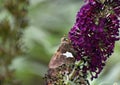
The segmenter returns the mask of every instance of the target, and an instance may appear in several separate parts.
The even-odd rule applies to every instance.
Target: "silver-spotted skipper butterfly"
[[[49,67],[50,69],[54,69],[62,65],[68,63],[76,61],[75,60],[73,56],[74,56],[75,52],[73,48],[69,39],[65,37],[64,36],[61,40],[61,43],[56,53],[54,54],[49,63]]]

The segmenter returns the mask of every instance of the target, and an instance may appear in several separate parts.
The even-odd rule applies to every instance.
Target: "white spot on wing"
[[[71,52],[67,52],[62,54],[64,55],[68,58],[69,57],[73,57],[72,53]]]

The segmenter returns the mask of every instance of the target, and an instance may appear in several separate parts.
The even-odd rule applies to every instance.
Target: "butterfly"
[[[59,67],[60,66],[64,64],[67,64],[75,61],[74,57],[75,53],[74,49],[73,48],[69,39],[65,37],[64,36],[61,40],[61,43],[54,55],[52,57],[50,61],[48,66],[50,69],[54,69]]]

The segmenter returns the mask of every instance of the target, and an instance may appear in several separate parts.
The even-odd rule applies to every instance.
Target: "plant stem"
[[[66,75],[66,77],[65,84],[67,85],[71,85],[75,82],[71,81],[74,77],[75,76],[77,67],[81,65],[79,64],[83,63],[81,61],[77,61],[76,60],[75,65],[72,71],[69,75]],[[69,83],[72,82],[72,84]]]

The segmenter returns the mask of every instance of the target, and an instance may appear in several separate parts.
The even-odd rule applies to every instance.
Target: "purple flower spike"
[[[118,18],[120,17],[120,0],[105,0],[105,2],[104,3],[99,1],[100,0],[86,0],[87,2],[80,10],[77,14],[76,19],[76,21],[72,29],[70,30],[69,35],[69,39],[70,39],[72,44],[74,48],[77,52],[76,60],[82,60],[86,63],[85,64],[83,67],[83,71],[86,72],[90,72],[92,77],[91,78],[91,79],[99,77],[98,76],[98,75],[102,70],[105,65],[105,63],[107,59],[113,52],[113,50],[115,45],[115,41],[119,40],[118,35],[119,37],[119,32],[120,22]]]

